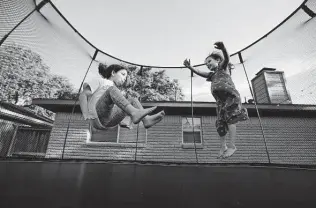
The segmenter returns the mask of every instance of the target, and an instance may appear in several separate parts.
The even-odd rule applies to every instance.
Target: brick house
[[[79,105],[77,103],[73,115],[71,111],[75,102],[71,100],[50,100],[33,100],[33,104],[43,107],[56,113],[55,122],[51,134],[45,158],[61,159],[64,145],[64,159],[122,160],[134,160],[143,161],[187,163],[196,163],[195,149],[199,163],[269,163],[264,141],[265,137],[271,163],[284,164],[305,164],[316,165],[316,105],[301,105],[285,104],[281,105],[269,104],[259,104],[258,108],[263,127],[264,137],[262,131],[254,104],[243,104],[248,110],[251,119],[237,125],[237,140],[236,144],[238,149],[234,156],[225,160],[216,158],[219,150],[219,139],[215,128],[216,112],[215,103],[197,102],[193,103],[194,115],[194,134],[192,127],[191,102],[153,102],[143,103],[144,107],[158,106],[157,111],[164,109],[166,113],[164,120],[152,128],[145,130],[142,125],[134,125],[133,129],[129,130],[118,127],[106,132],[100,132],[95,135],[90,135],[89,124],[82,118]],[[66,143],[65,139],[69,120],[69,127]]]

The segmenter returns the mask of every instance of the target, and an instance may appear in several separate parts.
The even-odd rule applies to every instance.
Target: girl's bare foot
[[[163,111],[160,112],[154,115],[148,116],[143,119],[143,123],[145,128],[149,128],[154,125],[161,121],[163,118],[165,114],[165,112]]]
[[[131,113],[131,117],[132,121],[134,124],[138,124],[143,118],[155,110],[158,107],[153,107],[149,108],[143,109],[138,109],[135,111]]]
[[[222,146],[217,157],[218,159],[223,158],[224,155],[227,150],[227,146],[225,145],[226,146]]]
[[[226,158],[231,157],[236,151],[237,149],[234,145],[233,147],[229,147],[225,153],[224,154],[223,158]]]

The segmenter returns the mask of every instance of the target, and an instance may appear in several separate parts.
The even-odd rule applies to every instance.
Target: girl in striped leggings
[[[92,130],[104,130],[115,127],[121,123],[126,116],[130,116],[132,122],[136,124],[142,121],[145,128],[149,128],[162,120],[165,114],[164,110],[154,115],[148,115],[156,109],[155,107],[144,109],[138,99],[134,98],[130,98],[126,99],[118,88],[125,83],[127,76],[127,69],[122,66],[114,64],[107,67],[103,64],[99,64],[99,73],[102,77],[90,81],[83,84],[83,89],[79,97],[79,100],[82,113],[85,120],[90,120],[92,128]]]

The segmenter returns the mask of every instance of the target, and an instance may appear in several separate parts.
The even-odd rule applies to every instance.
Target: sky
[[[69,0],[65,1],[55,0],[56,5],[65,16],[78,30],[87,39],[102,50],[114,56],[127,61],[144,65],[165,66],[180,66],[185,58],[190,58],[193,63],[202,63],[205,57],[212,49],[214,42],[220,40],[224,42],[231,53],[235,52],[250,44],[269,31],[283,20],[302,3],[302,0],[237,0],[154,0],[105,0],[83,1]]]
[[[192,65],[203,63],[204,59],[213,49],[213,43],[217,41],[224,41],[229,53],[233,53],[249,45],[264,35],[285,19],[289,15],[301,4],[303,0],[267,0],[263,1],[245,0],[162,0],[158,1],[142,0],[96,0],[92,1],[58,0],[52,1],[73,26],[88,40],[99,49],[120,59],[141,65],[160,66],[182,66],[184,58],[190,58]],[[269,38],[259,42],[254,49],[251,49],[243,54],[250,81],[262,67],[270,67],[284,71],[292,97],[298,103],[316,103],[316,97],[308,97],[300,93],[307,87],[311,93],[316,74],[311,71],[316,69],[316,48],[311,46],[316,42],[316,21],[307,21],[309,17],[301,10],[293,21],[292,19],[282,26],[282,30],[276,30]],[[50,21],[57,23],[52,25],[42,22],[37,28],[41,33],[42,42],[48,47],[39,48],[54,72],[68,77],[75,86],[79,86],[90,61],[89,57],[84,58],[81,52],[84,47],[68,40],[73,37],[73,31],[67,32],[57,26],[61,23],[53,9],[45,8],[41,11]],[[210,83],[196,76],[193,79],[193,101],[215,101],[210,92]],[[174,79],[178,79],[185,95],[186,100],[190,100],[190,71],[186,69],[166,69],[167,75]],[[233,75],[233,79],[243,99],[251,99],[249,85],[241,65],[237,65]],[[302,74],[298,77],[310,78],[308,83],[301,82],[298,86],[296,75],[308,70],[310,74]],[[97,76],[97,64],[94,63],[88,76]],[[111,64],[111,60],[98,55],[97,59]],[[30,39],[29,44],[33,44],[34,40]],[[29,38],[38,36],[29,34]],[[93,54],[91,47],[89,53]],[[48,30],[48,26],[54,28]]]

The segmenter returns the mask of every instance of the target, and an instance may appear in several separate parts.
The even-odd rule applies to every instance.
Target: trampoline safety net
[[[109,54],[91,43],[65,18],[53,1],[15,0],[1,0],[0,5],[0,100],[0,158],[70,159],[181,163],[259,163],[316,165],[316,159],[316,46],[316,0],[305,1],[283,22],[258,41],[241,50],[231,54],[230,61],[234,66],[231,77],[240,95],[242,106],[247,109],[249,119],[237,123],[236,152],[230,158],[217,158],[220,147],[220,140],[216,126],[218,118],[216,101],[210,90],[212,83],[199,76],[194,75],[180,63],[178,67],[158,66],[148,66],[115,58],[120,54]],[[101,78],[98,68],[100,64],[119,64],[127,69],[128,78],[124,85],[118,88],[124,97],[136,99],[144,108],[157,106],[152,115],[165,110],[163,120],[147,129],[145,122],[131,123],[131,116],[126,116],[121,122],[129,124],[130,129],[118,124],[111,128],[97,129],[93,121],[84,119],[80,106],[80,97],[84,84]],[[209,71],[203,62],[194,68],[204,72]],[[227,133],[227,144],[232,143]]]

